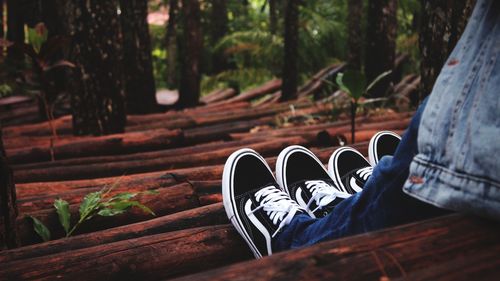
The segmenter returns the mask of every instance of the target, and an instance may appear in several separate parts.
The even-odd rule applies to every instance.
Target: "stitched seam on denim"
[[[416,157],[412,160],[418,164],[427,168],[433,168],[439,170],[440,173],[445,173],[453,176],[458,178],[465,179],[476,182],[485,183],[490,184],[498,188],[500,188],[500,183],[495,181],[495,180],[487,178],[482,178],[477,176],[459,173],[450,170],[442,166],[428,162],[418,158]]]
[[[431,199],[433,197],[429,197],[428,194],[424,195],[412,189],[412,186],[408,186],[410,187],[403,188],[403,192],[417,199],[430,204],[443,208],[447,209],[450,207],[446,204],[444,204],[442,200]],[[485,197],[481,197],[482,202],[483,201],[487,201],[489,203],[493,203],[493,205],[500,205],[498,201],[496,200]],[[465,193],[467,195],[471,195],[477,198],[477,194],[473,194],[465,192],[461,189],[457,189],[452,187],[450,188],[454,190],[461,193]],[[432,187],[430,188],[436,188],[434,187],[430,186]]]
[[[419,192],[418,191],[414,193],[415,190],[410,186],[408,187],[403,189],[403,190],[407,189],[408,190],[408,194],[410,194],[415,197],[422,199],[422,198],[426,199],[422,201],[425,201],[440,204],[442,203],[442,200],[431,199],[428,195],[428,193],[426,197]],[[467,190],[461,189],[457,187],[446,185],[446,188],[452,189],[457,192],[474,197],[478,197],[478,193],[473,193]],[[481,197],[481,200],[486,201],[492,202],[498,204],[500,203],[496,200],[488,197]],[[433,189],[437,189],[435,188],[433,184],[429,185],[429,188]]]
[[[491,39],[489,35],[479,48],[479,55],[477,59],[476,58],[472,67],[467,74],[467,77],[460,94],[457,98],[452,113],[447,143],[447,147],[452,145],[453,138],[457,124],[459,114],[463,109],[464,104],[466,99],[472,88],[473,83],[479,72],[478,69],[480,69],[483,64],[484,59],[485,55],[485,50],[489,45]]]
[[[472,143],[472,133],[473,129],[472,126],[474,120],[469,120],[475,117],[473,113],[478,111],[481,100],[482,95],[478,93],[484,92],[485,88],[486,80],[490,78],[491,74],[492,73],[496,62],[499,49],[495,44],[495,38],[490,35],[488,37],[490,38],[488,46],[488,50],[493,50],[489,52],[490,56],[485,58],[485,68],[483,74],[478,82],[478,88],[475,90],[479,92],[476,93],[472,106],[471,113],[468,117],[467,127],[465,133],[465,138],[468,143]],[[460,168],[464,169],[466,164],[465,162],[468,158],[471,150],[464,150],[462,149],[457,159],[458,164]],[[498,27],[496,25],[491,33],[495,34],[498,33],[494,30]],[[500,120],[500,118],[497,119]]]

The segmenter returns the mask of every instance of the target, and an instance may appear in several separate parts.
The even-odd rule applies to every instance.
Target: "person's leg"
[[[372,231],[387,227],[432,217],[446,213],[446,211],[417,200],[403,193],[402,186],[408,176],[409,165],[417,151],[417,137],[420,118],[426,102],[425,100],[418,110],[403,137],[393,157],[389,156],[383,157],[374,169],[373,173],[361,192],[346,199],[334,208],[330,214],[320,219],[313,219],[306,215],[298,215],[294,217],[290,224],[283,229],[273,242],[276,249],[283,250],[310,245],[326,240]]]

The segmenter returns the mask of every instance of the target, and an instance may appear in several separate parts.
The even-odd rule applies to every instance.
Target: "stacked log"
[[[0,252],[0,279],[34,279],[38,280],[69,279],[163,279],[183,276],[211,269],[215,270],[185,277],[190,279],[286,279],[320,277],[351,279],[382,279],[426,276],[433,279],[441,274],[452,274],[450,261],[467,268],[472,275],[478,272],[488,277],[490,272],[497,273],[498,258],[495,254],[500,248],[497,237],[500,230],[497,225],[460,215],[455,215],[329,242],[299,250],[289,251],[254,262],[248,247],[229,223],[222,205],[221,180],[224,162],[230,153],[242,147],[251,147],[262,154],[271,167],[275,167],[276,157],[282,148],[294,144],[308,146],[324,164],[339,145],[349,144],[366,156],[370,137],[380,130],[392,130],[400,134],[406,129],[413,112],[391,113],[375,116],[357,116],[356,144],[350,142],[350,121],[346,118],[329,121],[327,117],[332,108],[331,102],[311,102],[304,98],[284,103],[279,102],[281,80],[272,80],[261,86],[238,95],[228,90],[217,91],[203,98],[205,105],[183,110],[139,116],[128,116],[126,133],[102,137],[71,137],[71,117],[62,117],[54,120],[59,136],[52,136],[47,123],[7,127],[5,141],[14,171],[20,215],[16,221],[23,247]],[[69,201],[72,226],[79,217],[78,207],[84,195],[118,183],[108,196],[124,192],[157,191],[138,195],[137,200],[154,210],[156,217],[133,208],[128,213],[112,217],[96,217],[85,223],[67,239],[52,204],[57,197]],[[321,70],[299,89],[299,96],[313,95],[322,88],[324,81],[342,69],[343,65],[333,65]],[[42,243],[33,230],[32,222],[27,215],[37,218],[50,228],[54,240]],[[415,76],[407,76],[394,89],[403,95],[419,79]],[[363,264],[362,271],[357,267],[345,268],[345,264]],[[300,121],[300,116],[309,117],[313,125]]]

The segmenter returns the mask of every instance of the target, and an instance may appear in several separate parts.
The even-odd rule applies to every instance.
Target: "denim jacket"
[[[422,116],[418,137],[418,153],[414,158],[410,166],[410,173],[403,190],[411,196],[442,208],[463,212],[467,212],[500,220],[500,63],[498,59],[500,48],[500,0],[478,0],[465,31],[441,71],[430,96]]]

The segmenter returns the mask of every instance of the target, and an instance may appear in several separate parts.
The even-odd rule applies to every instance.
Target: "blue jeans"
[[[335,207],[330,214],[323,218],[314,219],[304,214],[295,216],[292,220],[275,239],[273,248],[278,251],[311,245],[323,241],[366,232],[433,217],[447,213],[447,211],[438,208],[409,196],[403,192],[402,187],[409,174],[409,166],[413,158],[417,153],[417,138],[420,119],[427,100],[425,100],[418,110],[403,137],[394,155],[383,157],[373,171],[362,192],[348,198]]]

